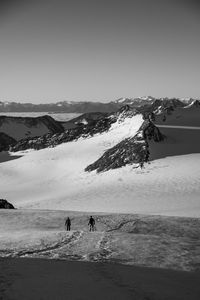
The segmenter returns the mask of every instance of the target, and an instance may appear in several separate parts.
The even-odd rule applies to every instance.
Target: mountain
[[[187,106],[177,99],[163,100],[155,100],[152,104],[148,105],[148,110],[145,105],[136,110],[127,104],[114,113],[87,113],[82,115],[67,122],[62,122],[62,126],[66,130],[62,132],[50,132],[39,137],[27,137],[19,141],[10,148],[13,152],[26,150],[31,148],[37,150],[58,145],[67,142],[76,141],[81,138],[88,138],[111,130],[115,126],[121,126],[126,123],[130,125],[136,116],[143,116],[143,122],[135,135],[130,137],[125,134],[125,138],[117,144],[105,151],[104,154],[91,164],[85,167],[86,171],[98,170],[98,172],[121,167],[128,164],[148,162],[148,157],[162,157],[166,155],[163,150],[155,155],[149,152],[149,145],[151,144],[153,150],[159,146],[152,145],[152,141],[157,142],[163,142],[160,144],[166,146],[164,140],[169,144],[169,137],[175,132],[174,140],[179,140],[180,135],[178,136],[175,128],[171,131],[167,128],[163,128],[163,126],[200,126],[200,106],[198,101],[194,101]],[[188,129],[184,133],[187,138],[184,142],[191,141],[191,146],[183,147],[180,145],[167,152],[167,156],[171,153],[184,154],[199,151],[199,146],[195,147],[194,143],[198,136],[198,131],[190,133],[188,137]],[[183,144],[183,139],[179,144]],[[141,109],[142,114],[138,113]]]
[[[10,155],[21,158],[1,162],[0,183],[1,197],[9,200],[16,208],[25,208],[50,209],[95,212],[114,212],[173,215],[199,217],[200,205],[199,198],[200,188],[198,181],[200,174],[200,153],[199,130],[191,128],[161,127],[159,123],[153,124],[151,120],[143,118],[142,114],[136,114],[134,110],[127,105],[115,113],[96,120],[92,126],[83,121],[77,128],[72,128],[65,132],[45,135],[40,137],[28,138],[17,143],[12,149],[15,153],[11,152]],[[192,114],[200,109],[192,107],[178,107],[166,118],[171,118],[176,115],[176,111],[180,111],[192,118]],[[35,152],[34,149],[43,149]]]
[[[106,102],[108,103],[99,102],[85,101],[81,102],[75,101],[60,101],[55,103],[41,104],[24,103],[8,102],[4,102],[0,101],[0,112],[55,112],[78,113],[102,112],[110,113],[111,112],[115,112],[123,106],[127,104],[133,108],[138,108],[138,107],[147,105],[147,107],[152,104],[157,100],[161,102],[159,103],[170,102],[172,99],[174,103],[175,100],[182,102],[184,106],[193,101],[193,99],[181,99],[156,98],[149,96],[145,97],[129,98],[120,98],[114,101]]]
[[[117,111],[113,113],[97,112],[85,113],[71,120],[64,122],[59,122],[48,116],[33,118],[23,118],[0,116],[0,132],[2,132],[8,136],[18,141],[14,146],[14,141],[10,142],[13,151],[25,150],[30,148],[39,149],[60,144],[66,142],[79,139],[81,137],[93,136],[94,134],[101,133],[110,129],[113,122],[121,122],[126,118],[131,118],[138,114],[142,114],[144,119],[149,121],[149,124],[162,125],[162,124],[169,125],[194,126],[200,126],[199,109],[200,105],[198,100],[195,100],[187,105],[176,98],[172,99],[154,99],[151,97],[147,97],[136,100],[143,104],[143,101],[148,101],[148,104],[142,105],[137,107],[133,107],[134,99],[129,99],[125,98],[116,100],[117,103],[126,104]],[[125,161],[130,161],[126,157]]]
[[[112,112],[118,110],[123,104],[121,105],[117,103],[111,102],[107,103],[95,102],[83,102],[61,101],[61,102],[45,104],[20,103],[10,102],[0,102],[0,112],[56,112],[77,113],[102,112]]]
[[[139,163],[142,168],[144,163],[149,161],[149,154],[150,156],[148,140],[152,140],[155,142],[160,142],[164,140],[164,136],[160,132],[158,128],[150,121],[144,121],[143,123],[137,132],[135,136],[126,138],[111,148],[104,152],[104,154],[96,161],[90,165],[85,168],[85,171],[91,171],[95,170],[98,172],[107,171],[107,170],[119,168],[129,164]]]
[[[109,113],[101,112],[94,112],[90,113],[86,113],[82,114],[79,116],[68,121],[62,122],[61,123],[65,130],[70,129],[77,127],[78,127],[89,124],[90,126],[95,125],[95,122],[99,120],[107,117],[108,115],[109,117]]]
[[[20,141],[10,149],[13,151],[18,151],[25,150],[30,148],[39,150],[48,147],[52,147],[63,143],[70,142],[76,140],[80,138],[84,138],[91,137],[97,134],[100,134],[107,131],[111,128],[112,124],[124,119],[126,115],[131,117],[135,114],[131,109],[127,111],[127,107],[123,107],[117,112],[112,114],[92,113],[88,114],[84,114],[78,117],[67,122],[61,122],[65,128],[65,132],[52,134],[51,132],[47,134],[39,137],[28,137]]]
[[[186,103],[184,103],[178,99],[175,98],[171,99],[165,98],[163,99],[156,99],[151,103],[146,104],[141,106],[137,108],[137,111],[144,114],[148,114],[152,113],[157,115],[163,113],[170,114],[178,107],[182,107],[186,106]]]
[[[155,111],[154,118],[155,124],[160,125],[166,125],[187,126],[195,126],[199,127],[200,125],[200,101],[196,100],[194,100],[188,105],[183,106],[179,103],[176,103],[176,106],[170,106],[170,108],[163,108],[159,106],[159,108]]]
[[[128,105],[132,107],[136,107],[141,106],[147,104],[152,104],[155,100],[155,98],[150,96],[145,97],[129,98],[120,98],[114,101],[114,103],[115,103],[119,105]]]
[[[55,146],[67,142],[76,141],[81,138],[91,138],[96,135],[105,133],[119,127],[124,134],[124,139],[109,149],[95,162],[86,167],[84,171],[90,171],[97,170],[97,172],[105,171],[112,169],[119,168],[128,164],[138,163],[142,164],[149,161],[149,149],[148,141],[151,140],[158,142],[164,140],[164,136],[160,132],[158,128],[149,120],[144,120],[138,130],[133,132],[136,134],[131,134],[132,130],[135,126],[135,120],[143,118],[141,115],[136,115],[134,109],[133,109],[127,105],[120,109],[117,113],[111,114],[103,117],[102,114],[95,114],[96,119],[94,118],[91,123],[85,120],[92,115],[83,115],[74,119],[77,121],[71,123],[75,124],[78,123],[77,127],[73,127],[62,133],[53,134],[49,134],[39,137],[23,139],[10,148],[12,152],[23,151],[31,148],[37,150]],[[129,133],[125,132],[128,128]]]
[[[35,117],[37,118],[27,117],[16,117],[0,116],[0,134],[4,133],[4,136],[10,137],[12,143],[13,145],[14,140],[18,141],[27,137],[41,136],[48,133],[52,133],[52,134],[65,131],[64,130],[64,128],[61,123],[56,121],[52,118],[49,116]]]
[[[14,209],[14,206],[6,200],[4,199],[0,199],[0,209]]]
[[[194,100],[190,101],[188,105],[187,104],[186,108],[191,108],[192,107],[196,108],[200,108],[200,100]]]

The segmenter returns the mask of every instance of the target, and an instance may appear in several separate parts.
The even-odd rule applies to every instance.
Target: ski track
[[[133,223],[134,222],[133,226],[134,225],[136,224],[138,220],[135,220],[135,223],[134,220],[127,220],[129,221],[125,221],[119,222],[121,223],[117,226],[111,229],[107,230],[107,232],[109,232],[116,231],[120,229],[125,225],[129,223]]]
[[[91,261],[104,261],[108,259],[112,252],[109,248],[108,244],[111,237],[106,231],[87,232],[81,231],[75,231],[72,235],[62,239],[61,241],[55,243],[39,249],[24,249],[19,251],[13,250],[9,250],[5,249],[0,251],[0,257],[36,257],[49,258],[78,260]],[[96,247],[91,247],[89,253],[83,253],[85,245],[87,245],[89,241],[89,245],[96,245]]]
[[[71,244],[77,242],[75,241],[81,238],[82,232],[80,231],[76,231],[69,237],[65,238],[58,242],[53,244],[54,245],[50,245],[43,248],[31,250],[21,250],[18,252],[14,251],[9,255],[7,257],[11,256],[12,257],[21,257],[38,254],[47,252],[55,250],[59,250],[58,249],[63,247],[63,246]],[[2,250],[0,253],[7,253],[6,250]]]
[[[98,250],[95,252],[88,255],[88,260],[91,261],[95,261],[102,262],[108,260],[112,253],[108,245],[109,244],[110,236],[105,232],[101,232],[103,233],[101,238],[98,243]]]

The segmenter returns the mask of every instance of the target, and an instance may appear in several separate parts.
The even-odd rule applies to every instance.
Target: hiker
[[[93,217],[91,216],[90,215],[89,224],[88,222],[89,227],[89,231],[94,231],[94,230],[95,226],[94,228],[95,224],[95,221]]]
[[[148,149],[146,151],[144,160],[146,163],[149,162],[149,157],[150,153]]]
[[[144,165],[144,163],[145,162],[141,161],[139,163],[140,168],[143,169]]]
[[[71,223],[71,221],[69,217],[68,217],[65,222],[65,226],[67,227],[67,231],[70,231]]]

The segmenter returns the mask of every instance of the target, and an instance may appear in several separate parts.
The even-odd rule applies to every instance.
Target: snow
[[[200,101],[198,100],[193,100],[191,103],[184,107],[185,109],[192,108],[194,106],[195,108],[196,105],[194,104],[198,104],[198,102],[200,106]]]
[[[160,106],[153,112],[158,115],[162,113],[162,106]]]
[[[86,119],[84,117],[83,119],[76,122],[74,123],[76,124],[83,123],[81,124],[87,125],[88,123]]]
[[[197,219],[185,218],[122,214],[94,214],[96,231],[89,232],[88,224],[89,214],[65,211],[31,210],[0,210],[0,257],[25,257],[54,259],[77,260],[98,262],[114,262],[160,268],[169,268],[178,270],[193,271],[199,270],[198,264],[200,255],[198,239],[200,232],[200,220]],[[67,215],[71,220],[71,231],[67,232],[64,225]]]
[[[21,158],[5,162],[0,164],[0,183],[1,197],[6,199],[18,208],[26,208],[45,209],[104,212],[113,212],[136,213],[169,215],[180,216],[200,217],[200,203],[199,199],[200,189],[200,154],[193,154],[169,157],[154,161],[141,170],[132,166],[125,167],[98,174],[95,172],[88,173],[84,171],[85,167],[97,160],[107,149],[113,146],[125,138],[134,136],[141,125],[143,121],[141,115],[137,115],[131,118],[127,118],[123,121],[119,121],[113,124],[108,132],[98,134],[93,137],[59,145],[54,148],[49,148],[38,151],[17,152],[18,155],[24,155]]]

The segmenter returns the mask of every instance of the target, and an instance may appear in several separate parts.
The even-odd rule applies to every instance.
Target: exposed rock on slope
[[[174,110],[170,112],[163,111],[158,114],[154,115],[154,120],[156,125],[168,125],[189,126],[195,126],[199,127],[200,125],[200,101],[195,101],[191,102],[189,105],[182,107],[178,107],[174,108]]]
[[[14,206],[6,200],[4,199],[0,199],[0,209],[14,209]]]
[[[97,121],[104,118],[109,116],[109,114],[108,113],[98,112],[94,112],[90,113],[85,113],[77,117],[65,122],[62,122],[62,124],[65,129],[66,130],[78,127],[85,125],[89,125],[91,126],[95,125],[96,121]]]
[[[105,152],[102,157],[101,157],[95,162],[87,167],[84,171],[91,171],[95,170],[98,172],[106,171],[112,169],[118,168],[124,166],[128,164],[139,163],[143,163],[148,161],[149,157],[148,140],[152,140],[156,142],[163,141],[164,137],[159,130],[152,122],[148,121],[144,121],[144,122],[137,133],[134,137],[125,139],[110,149]]]
[[[92,136],[95,134],[100,133],[107,131],[110,127],[112,123],[116,122],[116,116],[114,115],[111,117],[106,117],[95,121],[91,124],[87,124],[81,123],[78,127],[67,130],[65,132],[58,134],[47,134],[40,137],[31,138],[27,138],[20,141],[15,145],[11,147],[11,151],[15,151],[13,152],[29,149],[35,149],[37,150],[42,149],[48,147],[53,147],[62,143],[69,142],[75,140],[76,140],[81,137],[85,137]]]
[[[61,123],[56,121],[52,118],[49,116],[43,116],[34,118],[30,117],[16,117],[0,116],[0,131],[3,132],[14,139],[18,141],[19,140],[27,137],[31,137],[43,135],[49,133],[55,133],[62,132],[65,130],[64,129]]]
[[[19,151],[29,149],[34,149],[39,150],[48,147],[53,147],[62,143],[69,142],[77,139],[81,137],[85,138],[93,135],[98,133],[102,133],[109,130],[112,124],[118,121],[119,123],[124,121],[126,117],[127,118],[131,118],[137,113],[127,105],[123,107],[117,112],[103,117],[102,114],[96,113],[96,120],[93,115],[93,119],[84,123],[85,115],[80,116],[74,120],[71,120],[71,123],[78,123],[77,127],[69,129],[62,133],[58,134],[47,134],[39,137],[31,138],[27,138],[20,141],[15,145],[11,147],[11,151]]]
[[[151,121],[147,120],[142,124],[142,125],[140,129],[143,133],[143,135],[144,139],[148,142],[149,140],[153,140],[155,142],[159,142],[163,140],[164,138],[160,131]]]
[[[200,108],[200,101],[198,100],[194,100],[187,106],[185,107],[188,108],[190,107],[191,109],[191,107]]]
[[[152,140],[156,142],[162,141],[163,137],[158,128],[150,121],[146,119],[143,123],[141,127],[135,136],[126,138],[110,149],[105,152],[103,156],[94,163],[88,166],[85,170],[88,171],[96,170],[99,172],[121,167],[127,164],[147,162],[149,155],[148,144],[148,140]],[[81,137],[83,138],[91,136],[98,133],[102,133],[109,130],[113,123],[117,122],[118,126],[126,120],[132,119],[136,113],[135,110],[130,108],[131,107],[127,105],[123,107],[116,113],[106,117],[95,120],[90,123],[82,123],[77,127],[67,130],[63,133],[59,134],[49,134],[39,137],[25,139],[20,141],[10,149],[14,152],[29,149],[35,149],[37,150],[49,147],[53,147],[59,144],[76,140]],[[83,120],[80,116],[78,120]]]
[[[6,134],[2,132],[0,132],[0,152],[3,151],[7,151],[11,145],[12,145],[16,144],[16,140]]]
[[[156,99],[153,103],[141,106],[142,107],[137,108],[138,112],[139,112],[145,115],[148,115],[152,113],[157,115],[158,114],[164,113],[169,115],[170,114],[177,108],[184,107],[186,104],[179,100],[180,99],[173,98],[175,99],[171,99],[165,98],[167,99]]]

